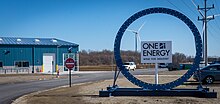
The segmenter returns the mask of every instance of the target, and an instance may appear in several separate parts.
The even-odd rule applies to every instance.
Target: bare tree
[[[94,51],[88,50],[90,51],[83,50],[81,51],[80,52],[80,65],[84,66],[91,65],[112,65],[112,64],[114,61],[114,56],[113,51],[107,50],[98,51]],[[121,56],[124,62],[129,61],[134,61],[136,63],[140,63],[140,53],[132,51],[121,51]]]
[[[79,52],[80,56],[80,65],[85,66],[90,65],[88,66],[103,65],[112,65],[114,61],[115,64],[114,57],[114,52],[110,50],[94,51],[90,50],[86,51],[87,50],[83,50]],[[136,64],[140,64],[141,53],[140,52],[130,51],[129,50],[127,51],[121,50],[121,57],[123,61],[123,62],[132,61],[136,63]],[[172,58],[173,64],[175,64],[179,65],[179,63],[193,62],[194,61],[194,57],[192,56],[186,56],[185,54],[176,52],[176,53],[173,54]],[[214,57],[209,57],[209,61],[216,61],[220,60],[220,57],[214,56],[216,57],[212,56]]]

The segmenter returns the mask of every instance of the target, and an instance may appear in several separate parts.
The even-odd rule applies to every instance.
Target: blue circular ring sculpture
[[[188,80],[193,74],[197,69],[199,65],[201,59],[202,53],[202,42],[200,34],[197,28],[194,24],[188,17],[181,13],[175,10],[164,8],[158,7],[160,8],[152,8],[146,9],[136,13],[126,20],[120,28],[116,36],[114,46],[114,54],[117,66],[121,71],[121,72],[129,81],[138,86],[144,89],[153,90],[162,90],[171,89],[176,87],[182,84]],[[125,31],[129,26],[132,23],[136,20],[143,16],[151,14],[156,14],[154,13],[159,13],[171,15],[183,21],[190,29],[193,34],[195,42],[196,50],[196,54],[192,67],[182,76],[174,81],[168,83],[160,84],[155,84],[147,83],[138,79],[131,74],[123,65],[123,62],[120,53],[120,46],[122,37]]]

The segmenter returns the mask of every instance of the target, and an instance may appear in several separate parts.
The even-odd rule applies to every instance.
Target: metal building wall
[[[56,48],[53,46],[34,46],[34,53],[35,65],[42,65],[43,63],[43,54],[46,53],[52,53],[56,54]]]
[[[58,65],[63,65],[63,53],[68,53],[68,48],[70,47],[62,46],[60,47],[59,47],[57,52],[59,53],[58,60]],[[79,49],[77,48],[79,47],[73,47],[72,49],[72,53],[77,53]]]
[[[58,63],[56,60],[56,64],[61,65],[63,65],[63,59],[62,61],[63,57],[63,53],[68,53],[68,48],[71,46],[63,46],[59,47],[55,46],[35,46],[34,51],[35,49],[35,58],[34,56],[35,60],[35,65],[41,65],[43,64],[42,60],[43,62],[43,54],[46,53],[55,53],[55,55],[56,59],[57,59],[57,56],[58,58]],[[72,49],[72,53],[74,53],[78,52],[78,47],[73,47]]]
[[[52,53],[59,54],[58,59],[58,64],[61,65],[63,64],[63,53],[68,53],[68,50],[69,46],[65,46],[57,48],[56,46],[17,46],[11,45],[13,46],[6,45],[8,46],[0,46],[0,61],[4,61],[3,65],[6,66],[12,66],[14,65],[14,61],[29,61],[30,65],[32,65],[32,47],[34,47],[34,53],[35,65],[42,65],[43,63],[43,58],[42,60],[43,53]],[[72,50],[73,53],[76,53],[78,51],[78,47],[74,47]],[[5,51],[10,51],[10,53],[6,54],[5,55]]]
[[[9,45],[5,46],[7,45],[4,45],[0,46],[0,62],[1,60],[3,62],[3,66],[14,66],[14,62],[17,61],[27,61],[31,64],[29,65],[32,65],[32,61],[31,61],[32,59],[31,54],[32,56],[31,52],[32,54],[32,50],[31,46],[21,46]],[[10,53],[5,54],[6,51],[9,51]]]
[[[58,64],[62,69],[63,63],[63,53],[68,53],[68,48],[71,47],[71,46],[62,46],[38,45],[33,46],[31,45],[0,45],[0,61],[3,62],[3,66],[5,67],[10,66],[8,67],[15,67],[14,64],[15,61],[27,61],[29,62],[30,70],[32,70],[33,68],[33,62],[34,62],[34,70],[38,69],[36,68],[42,69],[43,59],[43,54],[46,53],[54,53],[55,55],[55,65]],[[77,53],[78,51],[78,45],[76,48],[76,46],[74,47],[72,46],[72,53]],[[6,51],[10,51],[10,53],[6,54],[5,53]],[[32,55],[33,53],[34,55],[34,56]],[[34,60],[33,59],[34,57]]]

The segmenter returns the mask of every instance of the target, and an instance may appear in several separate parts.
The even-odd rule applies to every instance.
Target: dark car
[[[211,64],[209,65],[214,64],[220,64],[220,61],[214,61],[208,64]]]
[[[169,63],[167,68],[168,68],[169,71],[179,70],[179,64],[177,63]]]
[[[201,69],[200,70],[200,74],[199,76],[199,71],[196,71],[194,75],[193,74],[193,79],[197,80],[198,82],[201,77],[201,81],[204,83],[210,84],[214,82],[215,81],[216,81],[220,80],[220,64],[213,64],[208,66],[207,66]]]

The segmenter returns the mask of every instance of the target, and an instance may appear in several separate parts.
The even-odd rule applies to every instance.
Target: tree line
[[[88,50],[90,51],[83,50],[79,52],[80,62],[80,66],[91,66],[106,65],[110,65],[115,64],[114,56],[114,52],[110,50],[94,51]],[[141,53],[139,52],[131,51],[127,51],[121,50],[121,55],[123,62],[132,61],[136,63],[137,64],[141,64]],[[182,53],[179,53],[177,52],[173,54],[172,59],[173,63],[184,63],[193,62],[194,60],[194,56],[188,56]],[[208,60],[210,62],[215,61],[219,61],[220,59],[220,57],[214,56],[216,57],[209,57]]]

